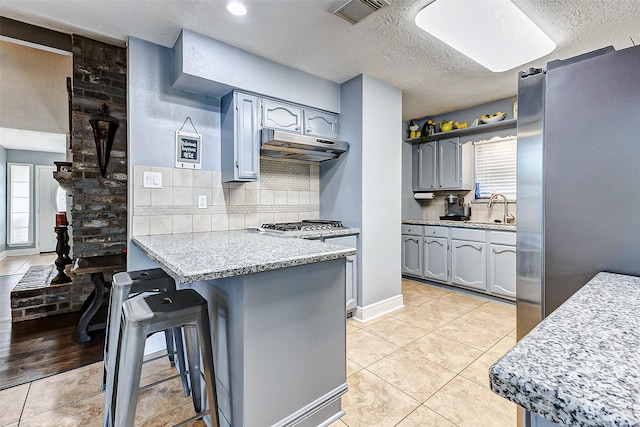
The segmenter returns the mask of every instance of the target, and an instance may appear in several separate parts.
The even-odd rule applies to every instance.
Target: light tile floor
[[[410,281],[403,281],[405,308],[366,323],[349,320],[347,324],[347,369],[349,392],[342,398],[346,415],[331,426],[401,427],[516,426],[516,406],[489,391],[488,367],[515,344],[515,306],[492,301]],[[0,426],[99,426],[102,422],[103,394],[98,391],[102,364],[98,363],[27,384],[0,391]],[[183,396],[178,379],[141,391],[135,423],[144,427],[172,425],[178,420],[188,418],[193,412],[189,398]],[[164,358],[145,365],[142,382],[147,383],[154,378],[173,372]],[[202,426],[202,421],[190,424]]]
[[[20,274],[25,274],[30,266],[45,265],[53,265],[57,255],[56,253],[43,253],[39,254],[22,256],[8,256],[1,260],[0,261],[0,276]]]

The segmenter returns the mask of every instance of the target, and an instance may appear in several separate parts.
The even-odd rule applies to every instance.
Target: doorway
[[[55,221],[55,213],[58,212],[57,199],[59,184],[53,177],[53,173],[57,168],[50,166],[36,165],[36,237],[36,252],[39,253],[55,251],[56,241],[56,236],[54,231]]]

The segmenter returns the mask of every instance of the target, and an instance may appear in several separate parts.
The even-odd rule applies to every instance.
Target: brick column
[[[113,254],[119,254],[126,245],[127,239],[127,108],[126,101],[127,57],[126,49],[76,35],[72,36],[73,61],[72,138],[72,156],[73,166],[72,189],[73,198],[71,212],[73,258]],[[103,103],[108,105],[112,116],[118,119],[119,127],[116,133],[105,178],[101,178],[93,133],[89,120],[92,115],[99,114]],[[92,288],[88,275],[74,276],[72,288],[72,309],[78,311]]]

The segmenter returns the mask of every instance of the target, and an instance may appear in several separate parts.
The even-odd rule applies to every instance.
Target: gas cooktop
[[[261,227],[266,230],[287,231],[308,231],[327,230],[345,228],[341,221],[331,220],[303,220],[299,222],[280,223],[264,224]]]

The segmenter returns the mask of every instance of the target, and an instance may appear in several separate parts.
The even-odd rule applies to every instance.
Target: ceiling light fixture
[[[231,2],[227,4],[227,10],[232,14],[238,16],[242,16],[246,15],[247,11],[246,7],[242,4],[238,2]]]
[[[509,0],[472,1],[452,0],[436,0],[421,10],[415,17],[415,23],[423,30],[431,34],[493,72],[503,72],[524,64],[546,55],[553,51],[556,45],[540,28]]]

